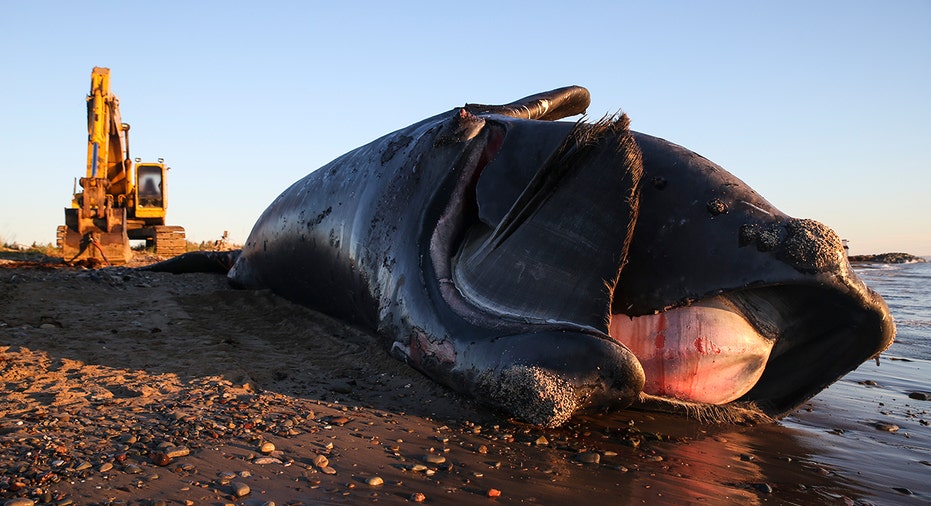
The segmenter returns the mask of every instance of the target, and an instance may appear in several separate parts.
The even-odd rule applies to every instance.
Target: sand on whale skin
[[[387,355],[371,335],[264,291],[233,291],[222,276],[148,273],[124,269],[80,270],[38,263],[0,261],[0,505],[17,498],[56,504],[404,504],[430,504],[555,504],[606,500],[608,504],[924,504],[931,500],[930,401],[908,398],[917,378],[929,378],[927,362],[886,360],[865,364],[780,423],[760,426],[706,425],[681,417],[634,411],[574,419],[561,429],[542,429],[513,422],[432,382]]]

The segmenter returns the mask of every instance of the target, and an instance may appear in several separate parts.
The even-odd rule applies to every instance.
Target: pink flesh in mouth
[[[628,347],[640,361],[646,376],[644,393],[687,401],[711,404],[723,404],[741,397],[754,386],[762,374],[774,343],[763,337],[739,314],[731,309],[723,299],[716,298],[653,315],[631,317],[621,314],[611,315],[610,336]]]

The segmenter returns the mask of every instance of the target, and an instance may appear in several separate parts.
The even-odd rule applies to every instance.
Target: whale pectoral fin
[[[613,289],[626,255],[636,217],[641,169],[639,151],[628,130],[626,115],[594,125],[577,125],[564,144],[536,174],[492,231],[486,223],[479,223],[470,230],[453,262],[453,278],[457,288],[472,304],[494,315],[516,315],[536,321],[570,322],[606,332]],[[500,193],[479,193],[477,199],[479,210]]]
[[[579,411],[626,407],[639,398],[644,382],[644,374],[638,360],[626,347],[605,337],[590,333],[567,331],[548,331],[500,337],[494,340],[474,343],[460,354],[458,368],[466,371],[466,389],[474,396],[508,412],[525,422],[550,427],[559,426]]]
[[[504,105],[466,104],[465,108],[472,114],[495,114],[518,118],[552,121],[584,113],[590,104],[590,94],[586,88],[578,86],[569,86],[529,96]]]

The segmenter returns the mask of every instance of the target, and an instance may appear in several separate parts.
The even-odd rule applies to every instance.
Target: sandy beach
[[[373,336],[313,311],[290,303],[268,292],[231,290],[223,276],[204,274],[173,275],[118,268],[90,270],[0,259],[0,504],[249,504],[565,504],[573,502],[612,504],[925,504],[931,501],[931,407],[928,362],[888,359],[864,365],[779,423],[755,426],[707,425],[681,417],[634,411],[575,419],[562,428],[546,430],[516,423],[474,401],[460,397],[389,357]]]

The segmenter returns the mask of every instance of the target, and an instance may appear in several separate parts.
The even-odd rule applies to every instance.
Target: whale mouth
[[[878,295],[855,278],[849,278],[846,287],[823,283],[780,283],[718,292],[691,303],[651,314],[633,316],[612,314],[609,330],[611,338],[628,347],[640,361],[646,378],[644,393],[654,397],[701,404],[718,405],[747,400],[770,415],[782,415],[827,386],[863,361],[863,349],[876,349],[875,336],[877,332],[892,336],[894,325]]]
[[[723,404],[736,400],[750,391],[762,375],[774,344],[774,339],[763,335],[742,315],[738,307],[723,296],[717,296],[682,307],[659,313],[632,317],[621,314],[612,314],[608,335],[627,347],[639,360],[645,375],[644,393],[678,400],[710,404]]]

